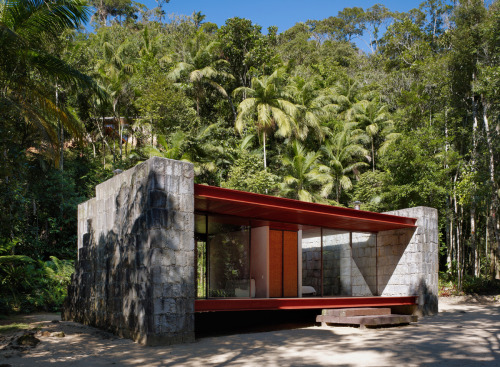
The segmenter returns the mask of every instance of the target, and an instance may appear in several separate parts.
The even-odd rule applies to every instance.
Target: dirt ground
[[[37,328],[38,345],[24,350],[14,349],[8,344],[23,333],[0,334],[0,366],[132,366],[329,366],[333,365],[348,366],[500,366],[500,302],[498,297],[460,297],[440,299],[440,313],[435,316],[423,318],[417,323],[406,326],[362,330],[350,327],[311,327],[242,334],[203,337],[193,343],[163,347],[145,347],[125,339],[121,339],[97,329],[70,322],[52,322],[59,317],[53,314],[31,315],[15,321],[27,323]],[[66,336],[55,336],[62,331]]]

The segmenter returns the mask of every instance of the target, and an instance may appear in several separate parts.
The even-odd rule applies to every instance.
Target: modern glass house
[[[424,207],[410,208],[382,214],[194,184],[194,169],[190,163],[154,157],[96,186],[96,197],[78,205],[78,259],[62,318],[99,327],[149,345],[167,344],[194,340],[195,313],[255,310],[319,309],[349,307],[414,305],[423,314],[437,312],[438,256],[437,210]]]
[[[337,305],[407,305],[416,303],[416,296],[379,298],[383,291],[379,283],[379,273],[377,232],[405,229],[414,232],[417,219],[406,217],[368,212],[238,191],[200,185],[194,185],[195,207],[196,311],[314,308],[333,307]]]

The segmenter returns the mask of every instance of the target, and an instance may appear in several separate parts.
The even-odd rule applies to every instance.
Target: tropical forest
[[[435,207],[439,213],[440,287],[444,293],[485,292],[500,289],[500,189],[500,2],[427,0],[409,12],[396,12],[380,4],[368,8],[348,7],[326,18],[305,20],[283,31],[274,26],[264,29],[250,19],[232,17],[220,25],[207,21],[202,9],[191,14],[169,14],[169,0],[158,0],[152,9],[130,0],[0,0],[0,313],[60,310],[77,256],[77,206],[95,195],[95,186],[113,176],[115,170],[126,170],[154,156],[193,162],[196,183],[350,208],[359,201],[362,210],[383,212],[417,206]]]

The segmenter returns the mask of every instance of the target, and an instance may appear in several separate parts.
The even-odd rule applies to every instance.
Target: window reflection
[[[249,258],[250,228],[248,221],[233,217],[209,216],[198,216],[205,218],[207,225],[203,226],[198,226],[197,230],[205,229],[206,233],[206,239],[204,251],[200,251],[200,244],[198,241],[198,261],[197,280],[202,282],[206,279],[205,287],[198,285],[198,297],[250,297],[249,276],[250,263]]]

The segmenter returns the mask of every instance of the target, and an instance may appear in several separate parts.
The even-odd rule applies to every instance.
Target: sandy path
[[[41,343],[35,348],[23,353],[6,349],[0,351],[0,366],[4,363],[13,366],[107,366],[111,365],[128,366],[295,366],[432,366],[500,366],[500,302],[489,299],[483,300],[446,299],[440,301],[440,314],[435,316],[421,319],[417,324],[401,327],[361,330],[354,328],[339,327],[335,328],[317,327],[202,338],[193,343],[166,347],[144,347],[125,339],[120,339],[93,328],[70,322],[50,323],[54,315],[44,315],[44,321],[37,321],[44,331],[64,331],[67,337],[61,338],[39,336]]]

